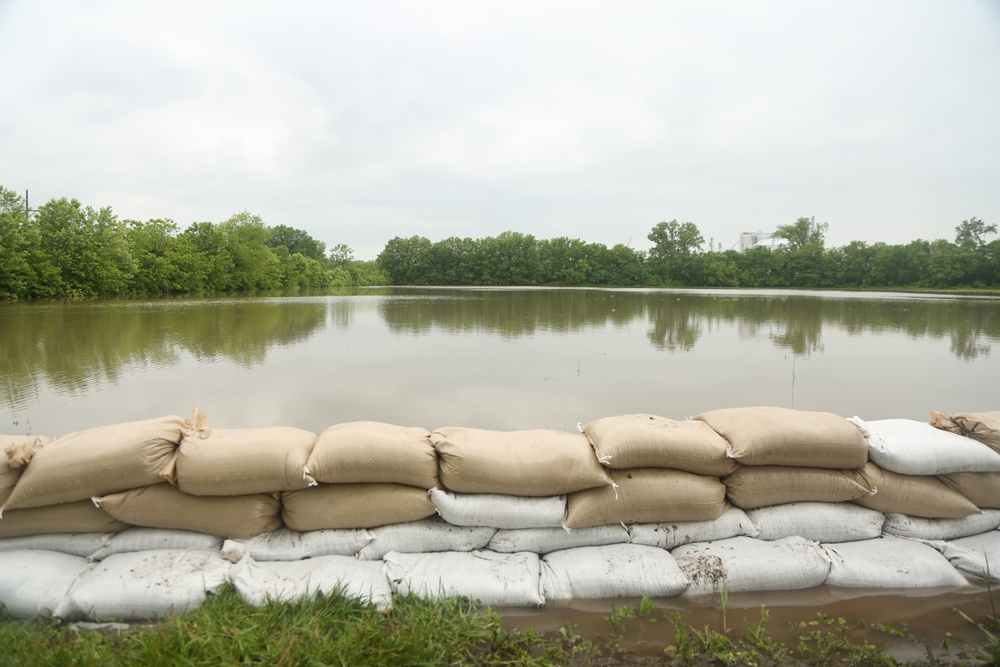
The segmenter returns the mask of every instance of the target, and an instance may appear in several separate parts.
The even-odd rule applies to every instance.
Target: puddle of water
[[[680,613],[686,626],[699,631],[708,628],[737,637],[746,637],[747,623],[760,623],[762,605],[768,610],[767,636],[794,649],[798,642],[795,625],[823,614],[834,619],[844,617],[848,627],[855,628],[864,621],[870,624],[888,624],[906,636],[899,639],[873,629],[853,629],[848,636],[855,642],[867,640],[898,660],[928,660],[932,658],[957,662],[967,661],[977,648],[985,645],[987,639],[982,630],[962,617],[959,610],[978,622],[993,616],[995,604],[1000,610],[1000,591],[990,591],[972,587],[958,591],[938,591],[872,592],[822,586],[809,590],[730,594],[724,610],[721,597],[681,597],[654,600],[653,610],[647,617],[630,621],[621,643],[626,650],[642,655],[656,656],[673,643],[676,630],[669,617],[676,612]],[[533,628],[539,632],[554,632],[569,623],[580,636],[595,641],[608,638],[613,630],[608,620],[613,607],[630,606],[637,611],[640,600],[636,599],[580,600],[533,610],[500,608],[505,628]],[[942,640],[950,636],[950,647],[942,647]]]

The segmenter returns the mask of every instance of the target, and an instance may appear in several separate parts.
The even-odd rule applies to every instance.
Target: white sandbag
[[[331,555],[353,556],[373,539],[373,535],[368,529],[330,529],[300,532],[287,529],[280,529],[243,541],[243,551],[256,561],[291,561]]]
[[[905,419],[890,419],[867,421],[854,417],[849,420],[857,426],[867,442],[870,460],[885,470],[907,475],[940,475],[957,472],[991,472],[1000,471],[1000,454],[981,442],[936,428],[928,423]]]
[[[7,614],[16,618],[24,618],[46,613],[62,615],[64,611],[66,596],[77,579],[92,566],[85,558],[52,551],[36,550],[13,550],[0,552],[0,600]]]
[[[991,531],[1000,526],[1000,510],[983,510],[981,513],[962,518],[950,519],[937,519],[918,517],[895,513],[886,514],[884,532],[901,537],[929,540],[950,540]],[[1000,563],[997,570],[1000,571]]]
[[[885,518],[882,512],[862,507],[852,503],[800,502],[748,510],[747,515],[757,528],[759,540],[775,540],[797,535],[809,540],[826,543],[848,542],[875,538],[881,535]]]
[[[729,443],[704,422],[695,420],[679,421],[648,414],[639,414],[603,418],[589,423],[581,428],[590,441],[600,462],[607,467],[617,469],[650,468],[665,468],[718,477],[733,472],[739,464],[727,455]]]
[[[290,601],[335,593],[376,606],[380,610],[391,608],[392,590],[383,572],[383,563],[376,561],[359,561],[350,556],[328,555],[296,561],[257,561],[247,556],[231,569],[231,581],[245,602],[260,607],[269,600],[280,601]]]
[[[872,589],[894,589],[949,588],[966,586],[968,582],[939,552],[929,545],[917,541],[884,534],[881,538],[823,546],[833,562],[827,582],[831,586]]]
[[[672,549],[683,544],[721,540],[741,536],[757,537],[756,529],[744,510],[732,507],[715,520],[665,523],[632,524],[629,529],[632,543],[658,547],[664,549]]]
[[[3,511],[57,505],[158,483],[172,477],[178,443],[189,424],[178,416],[166,417],[93,428],[64,435],[38,448],[3,506]]]
[[[730,442],[728,455],[744,464],[794,466],[842,469],[853,469],[861,467],[867,459],[867,446],[857,429],[840,416],[826,412],[817,412],[765,406],[711,410],[693,418],[705,422]]]
[[[670,552],[650,546],[631,544],[612,545],[574,548],[552,552],[543,557],[541,576],[543,593],[547,601],[600,598],[641,597],[646,596],[656,598],[671,597],[681,594],[688,586],[687,577],[681,571]]]
[[[461,526],[487,526],[507,529],[557,527],[561,526],[566,507],[566,496],[534,497],[479,493],[471,494],[458,494],[434,488],[429,491],[430,498],[442,518],[450,524]]]
[[[616,524],[569,530],[562,528],[506,529],[498,530],[489,543],[488,549],[501,553],[532,552],[540,555],[559,550],[588,546],[600,546],[630,542],[629,531],[622,525]]]
[[[993,588],[1000,577],[1000,531],[994,530],[953,540],[929,543],[939,550],[952,566],[969,579],[979,581],[984,580],[989,576]]]
[[[38,550],[58,552],[86,558],[101,549],[116,533],[51,533],[46,534],[7,538],[0,539],[0,551],[27,550]]]
[[[222,537],[186,530],[134,527],[112,536],[101,548],[91,553],[90,559],[94,561],[102,560],[114,554],[153,550],[198,548],[211,549],[219,549],[224,541]]]
[[[451,525],[439,517],[432,517],[419,521],[390,525],[372,529],[372,539],[357,552],[357,558],[364,560],[380,560],[385,554],[393,551],[403,553],[418,553],[451,551],[456,552],[470,551],[485,548],[497,531],[494,527],[459,526]]]
[[[462,553],[452,552],[417,554],[389,553],[384,556],[385,573],[393,589],[401,595],[413,594],[422,598],[431,598],[461,596],[476,600],[485,605],[500,606],[542,606],[544,602],[540,581],[540,560],[536,553],[501,554],[483,550]]]
[[[717,595],[723,590],[730,592],[794,590],[819,586],[825,582],[830,570],[830,558],[819,544],[800,537],[791,537],[773,541],[763,541],[748,537],[735,537],[726,540],[704,543],[695,543],[679,546],[672,552],[680,568],[688,577],[690,584],[685,595]]]
[[[96,620],[125,619],[149,619],[175,615],[199,606],[208,594],[217,592],[226,581],[231,564],[222,558],[218,550],[194,548],[182,550],[172,549],[113,554],[82,575],[70,591],[66,607],[67,613],[83,615]]]

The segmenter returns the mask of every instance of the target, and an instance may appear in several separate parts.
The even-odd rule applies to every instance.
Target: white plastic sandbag
[[[300,532],[287,529],[281,529],[251,538],[243,542],[241,554],[246,554],[258,561],[291,561],[330,555],[353,556],[373,539],[373,535],[368,529],[328,529]],[[227,541],[226,549],[233,549],[233,541]]]
[[[434,488],[429,491],[430,498],[444,520],[453,525],[466,526],[488,526],[500,529],[561,527],[566,505],[566,496],[529,497],[486,493],[458,494]]]
[[[968,582],[936,549],[921,542],[891,535],[885,535],[879,538],[824,546],[833,562],[827,583],[832,586],[872,589],[893,589],[948,588],[965,586]]]
[[[56,616],[63,616],[66,612],[65,603],[67,595],[75,581],[92,566],[85,558],[58,552],[39,550],[12,550],[0,552],[0,600],[6,613],[12,617],[23,618],[48,612]]]
[[[364,560],[380,560],[388,552],[415,553],[440,552],[450,551],[459,552],[485,548],[498,529],[490,527],[464,526],[451,525],[437,516],[419,521],[396,524],[371,529],[372,540],[357,551],[357,558]]]
[[[876,538],[882,533],[885,516],[882,512],[862,507],[853,503],[834,503],[800,502],[748,510],[747,515],[757,528],[759,540],[774,540],[796,535],[809,540],[826,543],[835,543]]]
[[[177,614],[198,607],[208,594],[216,592],[226,581],[231,564],[222,558],[218,550],[196,548],[182,550],[172,549],[113,554],[82,575],[68,594],[67,613],[81,614],[96,620],[126,619],[148,619]]]
[[[259,561],[246,557],[233,567],[231,573],[232,582],[243,599],[250,604],[260,606],[269,600],[288,601],[311,597],[317,594],[328,595],[335,592],[347,597],[374,605],[382,611],[391,607],[392,591],[384,575],[382,563],[375,561],[359,561],[350,556],[328,555],[296,561]]]
[[[462,596],[478,601],[483,605],[506,606],[542,606],[544,602],[540,581],[540,560],[537,554],[529,553],[500,554],[489,551],[480,550],[469,552],[453,552],[418,554],[389,553],[384,556],[385,573],[393,589],[402,595],[414,594],[423,598]]]
[[[223,538],[194,531],[154,528],[135,527],[123,531],[110,538],[102,547],[91,554],[90,559],[94,561],[102,560],[113,554],[163,549],[183,549],[194,548],[219,549],[223,542]]]
[[[984,510],[980,513],[961,518],[949,519],[937,519],[918,517],[895,513],[886,514],[885,532],[896,536],[928,540],[949,540],[992,531],[1000,525],[1000,510]],[[997,570],[1000,571],[1000,563]]]
[[[510,529],[498,530],[489,543],[488,548],[493,551],[504,553],[512,553],[526,551],[542,555],[554,551],[579,547],[626,543],[630,541],[629,531],[623,525],[605,525],[571,530],[560,528]]]
[[[735,507],[731,507],[715,520],[641,524],[634,524],[628,528],[633,542],[666,549],[672,549],[683,544],[720,540],[740,536],[756,537],[756,529],[745,511]]]
[[[672,552],[680,568],[688,577],[690,584],[685,594],[692,595],[718,594],[724,590],[731,592],[793,590],[819,586],[825,582],[830,571],[830,559],[818,543],[799,537],[791,537],[773,541],[763,541],[748,537],[735,537],[715,542],[695,543],[679,546]]]
[[[646,596],[659,598],[679,595],[688,587],[688,580],[669,551],[654,547],[631,544],[617,544],[592,547],[581,547],[551,552],[542,558],[541,582],[545,597],[548,601],[597,598],[639,597]]]

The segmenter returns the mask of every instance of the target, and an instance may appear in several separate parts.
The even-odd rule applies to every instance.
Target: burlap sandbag
[[[847,501],[871,494],[872,489],[859,471],[785,466],[742,466],[735,472],[722,479],[726,487],[728,500],[738,508],[750,509],[796,502],[812,501],[833,503]]]
[[[21,476],[22,470],[29,463],[37,449],[47,443],[49,439],[42,436],[24,436],[0,435],[0,507],[4,504]]]
[[[996,411],[972,413],[957,413],[952,415],[952,419],[961,427],[963,434],[991,447],[995,451],[1000,452],[1000,410]]]
[[[722,476],[733,472],[740,464],[727,456],[728,442],[704,422],[693,420],[679,421],[647,414],[639,414],[604,418],[588,423],[582,430],[589,438],[601,463],[612,469],[666,468],[713,476]]]
[[[930,518],[960,518],[980,512],[977,506],[960,493],[951,489],[935,477],[903,475],[884,470],[869,461],[860,473],[876,491],[873,495],[864,496],[852,501],[860,505],[887,513],[897,513]]]
[[[127,523],[121,522],[93,504],[90,500],[86,500],[52,506],[6,511],[0,521],[0,538],[61,533],[110,533],[122,531],[130,527]]]
[[[315,433],[294,427],[274,427],[243,429],[220,429],[211,427],[197,408],[190,418],[192,429],[181,441],[176,464],[176,483],[179,489],[188,494],[204,496],[234,496],[302,489],[307,487],[315,481],[307,472],[306,465],[317,437]]]
[[[945,485],[961,494],[981,509],[1000,509],[1000,472],[989,472],[983,473],[965,472],[943,475],[938,477]]]
[[[609,472],[616,487],[599,487],[569,494],[564,527],[570,529],[615,524],[650,523],[674,521],[701,521],[718,519],[728,507],[725,498],[725,487],[718,478],[665,469],[646,468]]]
[[[306,466],[313,478],[322,483],[394,483],[428,489],[438,486],[437,456],[431,443],[429,431],[421,427],[406,427],[371,421],[361,421],[333,425],[320,434]]]
[[[169,416],[88,429],[64,435],[36,450],[6,502],[1,510],[48,506],[88,499],[93,497],[158,483],[171,477],[178,444],[189,423],[179,417]]]
[[[261,494],[221,497],[196,496],[184,493],[167,483],[151,486],[97,498],[95,502],[110,515],[122,521],[138,526],[186,530],[235,539],[246,539],[281,528],[280,503],[273,494]]]
[[[858,429],[844,418],[829,412],[816,412],[773,407],[747,407],[714,410],[699,415],[694,418],[705,422],[730,442],[728,455],[746,465],[779,465],[845,469],[861,468],[867,460],[867,444]]]
[[[424,519],[435,514],[436,510],[426,490],[416,487],[394,484],[322,484],[318,486],[298,491],[286,492],[281,495],[283,520],[292,530],[303,531],[327,529],[342,529],[369,528]]]
[[[504,432],[458,427],[446,427],[432,432],[431,439],[439,458],[439,473],[441,484],[449,490],[461,493],[494,493],[522,496],[553,496],[580,490],[610,485],[608,474],[600,464],[585,435],[544,429]]]

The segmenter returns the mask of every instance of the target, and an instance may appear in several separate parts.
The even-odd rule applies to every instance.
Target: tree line
[[[653,245],[647,252],[619,244],[612,247],[565,237],[542,239],[512,231],[478,239],[453,237],[435,242],[421,236],[392,238],[374,261],[355,261],[352,249],[342,243],[331,248],[302,231],[285,225],[267,226],[259,216],[243,211],[220,223],[196,222],[182,230],[170,219],[121,220],[110,207],[96,209],[69,198],[52,199],[30,213],[21,195],[0,186],[0,301],[243,292],[376,285],[507,286],[653,286],[815,288],[917,288],[1000,287],[1000,239],[987,240],[998,228],[974,217],[955,226],[955,240],[918,240],[902,245],[854,241],[840,248],[825,248],[826,223],[815,225],[808,217],[778,227],[773,237],[783,243],[746,250],[704,251],[704,238],[694,222],[658,222],[646,237]]]
[[[904,245],[855,241],[841,247],[827,249],[824,244],[828,223],[815,224],[808,218],[798,218],[795,223],[780,225],[771,237],[780,243],[746,250],[704,251],[705,241],[697,226],[692,222],[663,221],[654,226],[646,238],[654,244],[647,252],[620,244],[613,247],[567,238],[541,239],[510,231],[491,237],[476,239],[454,237],[435,242],[420,236],[390,239],[376,261],[393,285],[568,286],[667,286],[777,288],[971,288],[1000,287],[1000,239],[986,240],[998,227],[973,217],[955,227],[955,242],[916,240]]]
[[[69,198],[52,199],[32,212],[26,211],[25,199],[0,185],[0,301],[58,298],[82,298],[284,290],[387,283],[375,262],[356,261],[346,244],[329,248],[305,232],[283,225],[267,226],[259,216],[243,211],[220,223],[197,222],[182,230],[170,219],[120,220],[110,207],[96,209]]]

